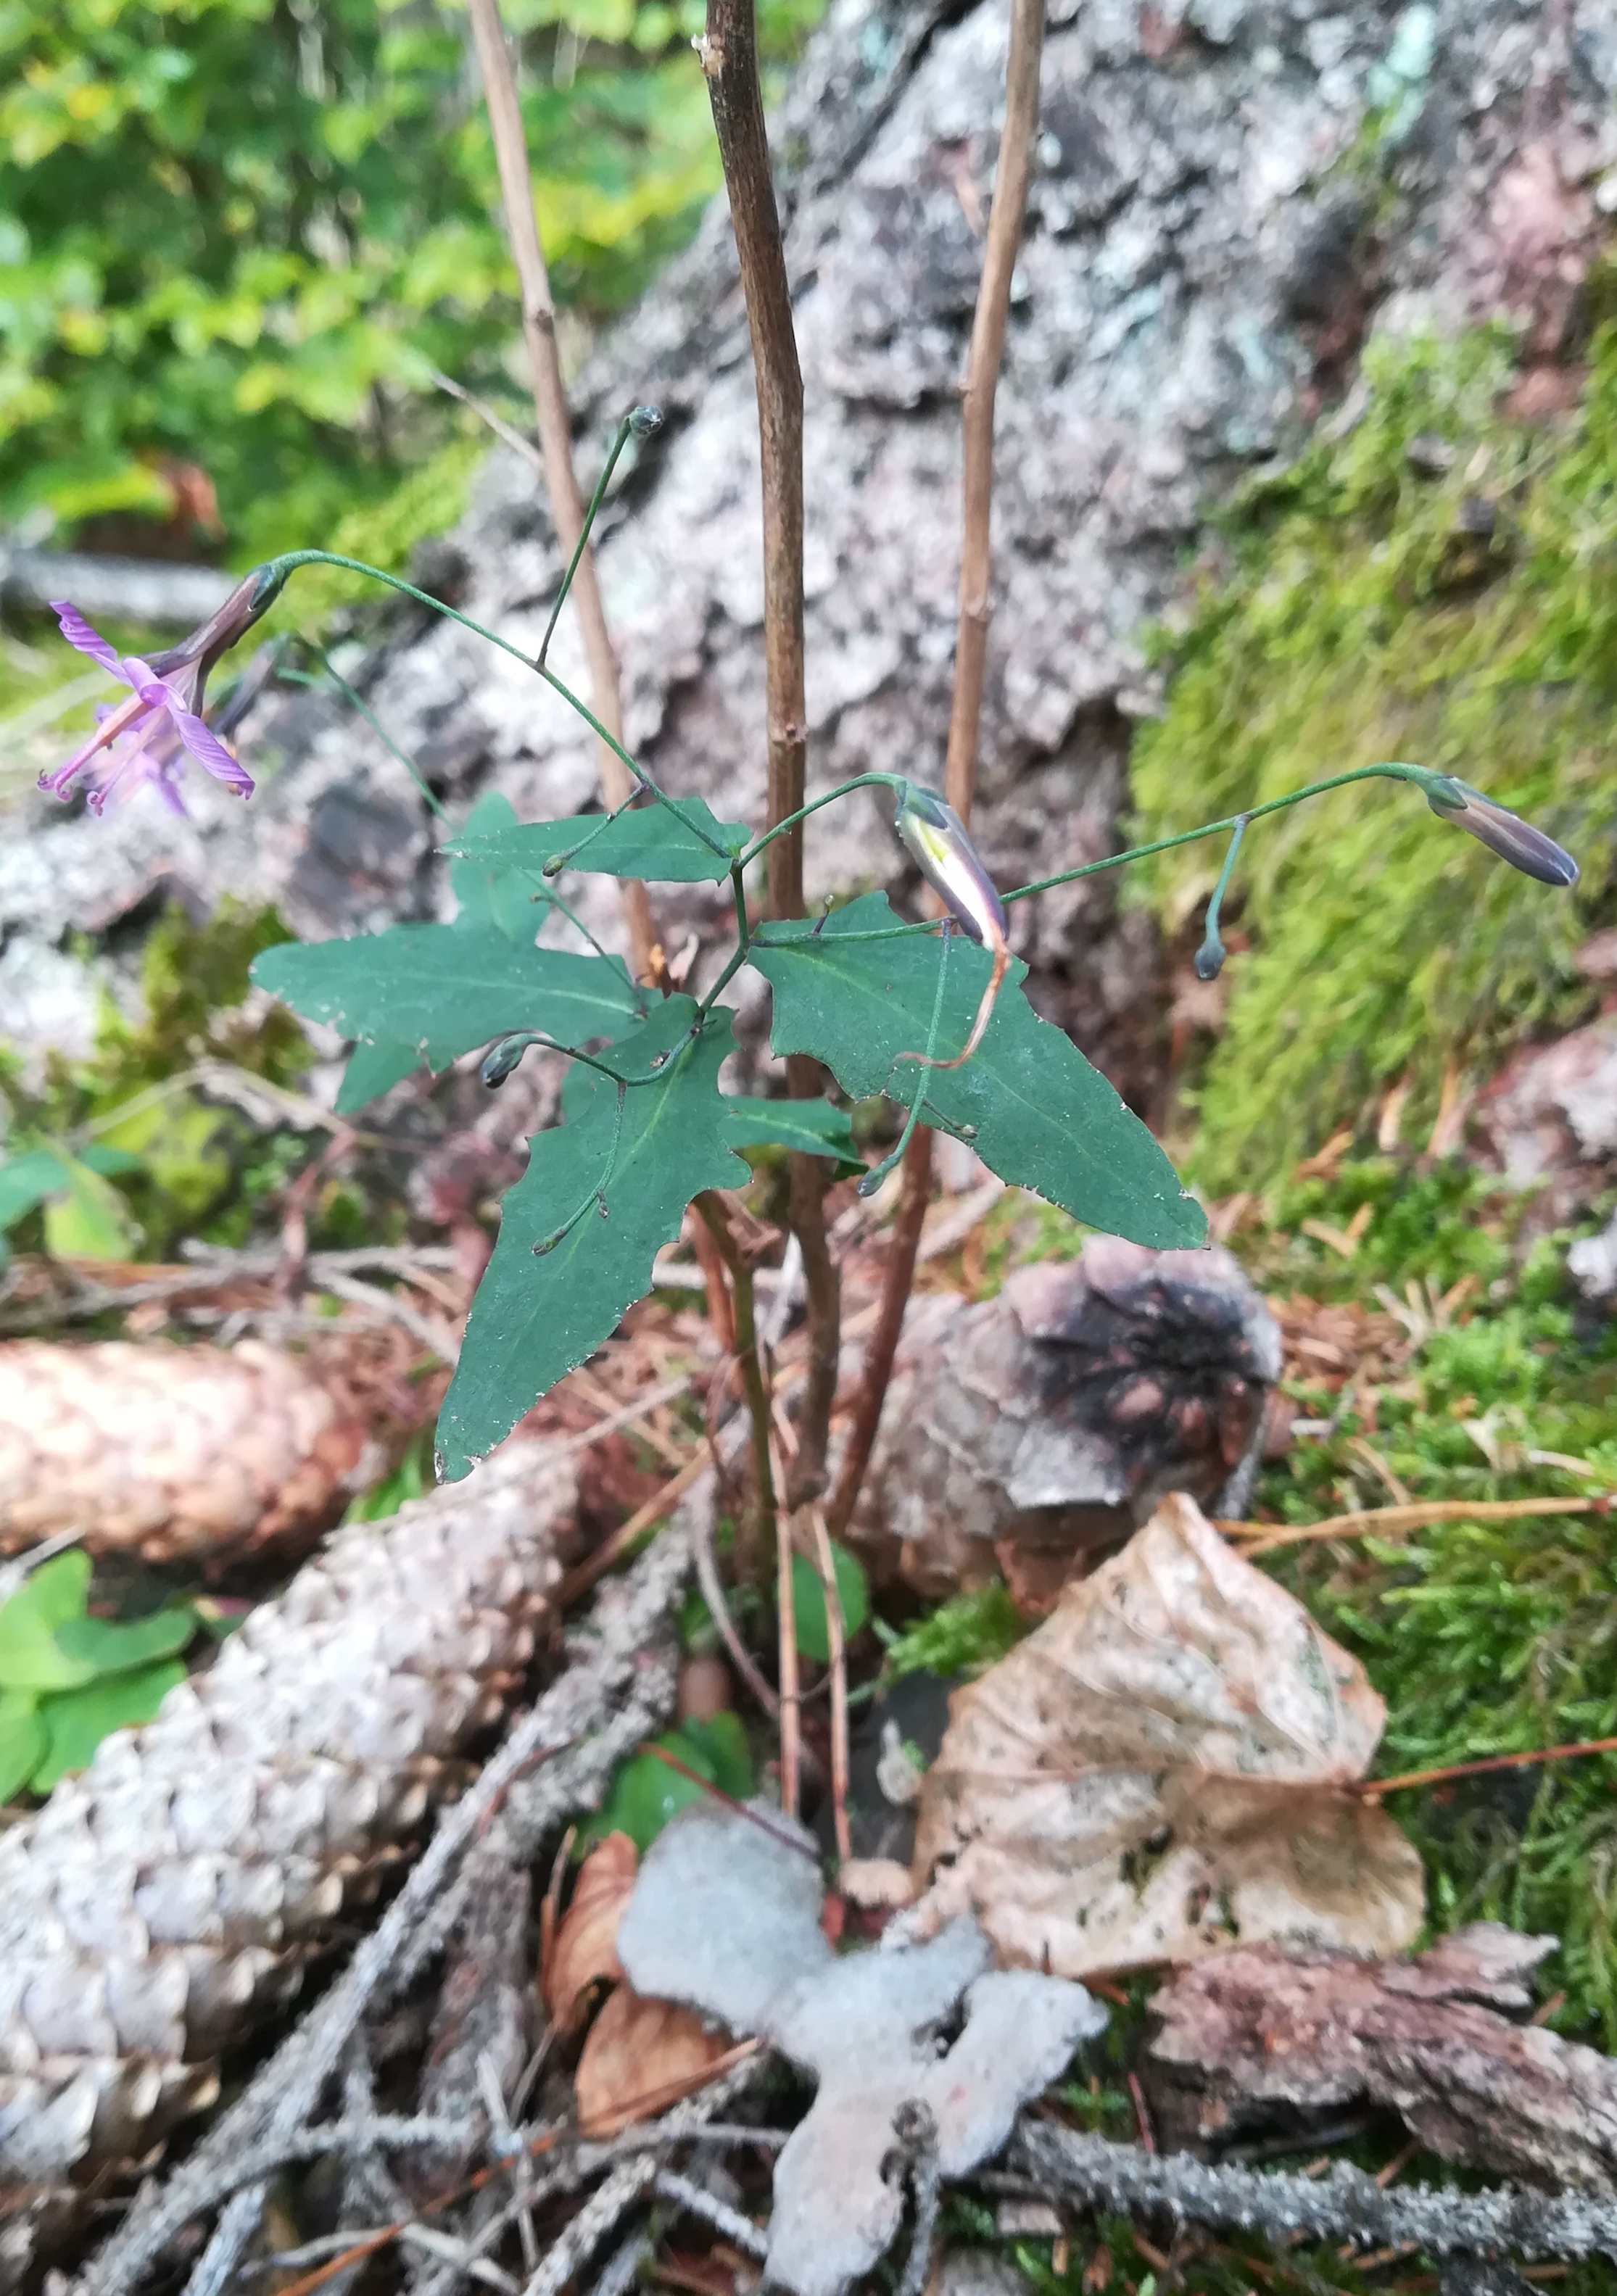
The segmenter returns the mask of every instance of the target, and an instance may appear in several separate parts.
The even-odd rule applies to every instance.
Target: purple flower
[[[68,602],[52,602],[63,634],[75,648],[93,659],[132,689],[127,700],[100,711],[95,733],[62,766],[40,777],[39,788],[64,800],[81,775],[89,785],[87,805],[96,815],[144,783],[152,786],[173,811],[184,813],[178,777],[187,754],[234,793],[247,798],[255,787],[251,776],[202,719],[205,681],[215,662],[270,605],[282,585],[267,570],[259,568],[244,579],[208,621],[180,644],[147,660],[120,656]]]

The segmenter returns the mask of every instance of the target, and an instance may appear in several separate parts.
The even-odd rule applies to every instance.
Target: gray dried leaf
[[[900,2107],[916,2101],[928,2107],[937,2126],[939,2165],[944,2177],[961,2177],[1005,2143],[1018,2108],[1062,2071],[1078,2044],[1102,2030],[1107,2013],[1079,1986],[1030,1972],[992,1972],[989,1942],[973,1918],[954,1920],[925,1945],[836,1956],[818,1927],[821,1877],[811,1837],[774,1811],[749,1817],[702,1803],[669,1826],[648,1853],[617,1935],[619,1959],[636,1988],[718,2016],[737,2033],[761,2035],[819,2082],[815,2103],[778,2157],[766,2276],[800,2296],[834,2296],[886,2251],[903,2214],[902,2165],[892,2123]],[[940,2036],[964,2002],[964,2025],[951,2046]]]

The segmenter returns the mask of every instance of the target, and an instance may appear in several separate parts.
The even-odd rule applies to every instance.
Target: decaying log
[[[1082,1549],[1120,1541],[1174,1488],[1211,1505],[1260,1434],[1266,1390],[1280,1374],[1280,1338],[1272,1316],[1227,1251],[1154,1253],[1112,1238],[1092,1239],[1076,1261],[1020,1269],[996,1300],[974,1306],[951,1292],[917,1299],[908,1312],[871,1468],[850,1533],[881,1577],[899,1576],[925,1595],[1046,1569],[1053,1590]]]
[[[211,1561],[275,1543],[312,1538],[329,1526],[349,1499],[383,1473],[398,1420],[359,1379],[359,1358],[340,1344],[308,1358],[248,1339],[231,1348],[111,1341],[76,1348],[26,1340],[0,1344],[0,1554],[15,1552],[58,1532],[78,1531],[92,1552],[130,1550],[153,1562],[205,1556]]]
[[[330,1941],[345,1900],[417,1825],[450,1757],[497,1717],[532,1651],[532,1623],[560,1574],[553,1537],[574,1502],[573,1473],[547,1450],[519,1444],[467,1481],[408,1505],[386,1525],[357,1525],[338,1535],[278,1600],[255,1610],[208,1671],[175,1688],[150,1726],[103,1740],[88,1770],[59,1784],[42,1811],[0,1837],[0,2179],[45,2180],[97,2159],[128,2159],[217,2092],[216,2053],[295,1988],[309,1954]]]
[[[1617,2192],[1617,2061],[1501,2013],[1531,2006],[1528,1976],[1556,1940],[1523,1938],[1496,1923],[1475,1923],[1409,1961],[1367,1961],[1320,1951],[1288,1955],[1258,1945],[1178,1972],[1153,2004],[1163,2024],[1151,2048],[1157,2125],[1185,2142],[1227,2141],[1272,2119],[1276,2108],[1338,2108],[1365,2101],[1395,2110],[1430,2152],[1538,2184]]]

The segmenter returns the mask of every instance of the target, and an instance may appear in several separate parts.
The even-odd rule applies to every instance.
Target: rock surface
[[[1207,507],[1250,470],[1284,461],[1326,406],[1351,420],[1354,362],[1367,328],[1455,327],[1503,310],[1521,319],[1530,371],[1564,355],[1593,241],[1613,201],[1617,14],[1612,0],[1052,0],[1037,168],[999,396],[995,594],[978,821],[988,861],[1008,885],[1116,849],[1131,720],[1154,705],[1143,636],[1183,603]],[[808,647],[812,784],[877,765],[938,779],[947,718],[957,557],[960,374],[995,160],[1005,29],[1003,8],[918,0],[837,0],[775,123],[808,398]],[[659,400],[669,419],[609,512],[601,574],[623,662],[630,743],[675,791],[702,792],[725,817],[758,816],[763,794],[761,587],[753,388],[723,204],[696,242],[592,363],[579,392],[587,470],[613,417],[635,398]],[[403,770],[361,723],[315,697],[270,699],[245,726],[245,753],[268,780],[246,812],[209,787],[181,824],[144,800],[108,824],[29,808],[0,853],[0,907],[11,965],[33,967],[75,927],[104,933],[164,889],[207,902],[226,889],[275,901],[298,931],[318,935],[434,910],[443,897],[428,819]],[[491,784],[534,816],[589,803],[595,775],[587,732],[509,658],[412,608],[352,672],[382,720],[456,808]],[[1038,1000],[1141,1103],[1159,1082],[1162,969],[1152,927],[1103,877],[1018,906],[1016,931]],[[436,550],[429,578],[515,639],[538,637],[559,558],[531,473],[504,448],[492,455],[459,534]],[[873,800],[864,795],[814,824],[810,891],[879,881],[906,897],[915,890]],[[722,922],[709,890],[659,895],[664,943]],[[596,880],[586,902],[592,922],[617,931],[612,894]],[[577,636],[564,624],[557,666],[579,671]]]

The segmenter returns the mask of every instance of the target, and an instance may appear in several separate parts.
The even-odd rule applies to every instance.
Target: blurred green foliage
[[[435,391],[430,371],[443,369],[526,420],[526,391],[505,379],[519,316],[464,13],[422,0],[5,0],[0,28],[0,522],[34,537],[129,546],[129,524],[165,527],[181,555],[211,543],[233,563],[331,539],[343,515],[385,501],[406,474],[475,430],[474,420]],[[539,216],[558,300],[595,319],[622,305],[688,233],[718,176],[703,82],[688,36],[701,26],[701,0],[518,0],[505,13],[522,51],[522,91]],[[817,12],[817,0],[771,0],[762,12],[766,53],[779,61]],[[190,465],[218,490],[217,529],[206,496]]]
[[[1317,775],[1378,760],[1410,760],[1457,774],[1528,816],[1578,854],[1585,877],[1572,898],[1524,879],[1435,819],[1410,790],[1363,783],[1256,826],[1240,857],[1231,907],[1254,945],[1231,960],[1226,1026],[1188,1097],[1197,1122],[1189,1173],[1214,1193],[1265,1185],[1341,1124],[1374,1127],[1377,1094],[1407,1072],[1406,1137],[1425,1136],[1450,1062],[1480,1073],[1534,1025],[1572,1021],[1593,1005],[1570,960],[1581,933],[1611,914],[1614,849],[1607,758],[1617,664],[1617,327],[1596,332],[1585,392],[1575,414],[1546,426],[1514,422],[1501,410],[1514,350],[1504,332],[1369,347],[1364,411],[1343,436],[1323,431],[1283,476],[1255,485],[1227,515],[1226,561],[1187,631],[1167,649],[1172,669],[1165,717],[1141,730],[1134,752],[1138,834],[1149,839],[1277,795]],[[1171,929],[1188,932],[1222,861],[1222,840],[1209,840],[1154,863],[1141,879]]]
[[[10,1227],[12,1244],[88,1257],[163,1259],[183,1235],[230,1244],[242,1241],[258,1208],[278,1193],[308,1151],[297,1130],[267,1128],[200,1089],[194,1073],[200,1061],[219,1062],[263,1081],[269,1093],[296,1086],[311,1057],[302,1030],[283,1009],[248,1007],[248,968],[257,953],[288,937],[272,912],[250,912],[228,903],[200,926],[172,906],[147,935],[142,955],[138,1011],[133,1017],[108,998],[93,1056],[78,1062],[53,1055],[37,1076],[0,1045],[0,1227]]]

